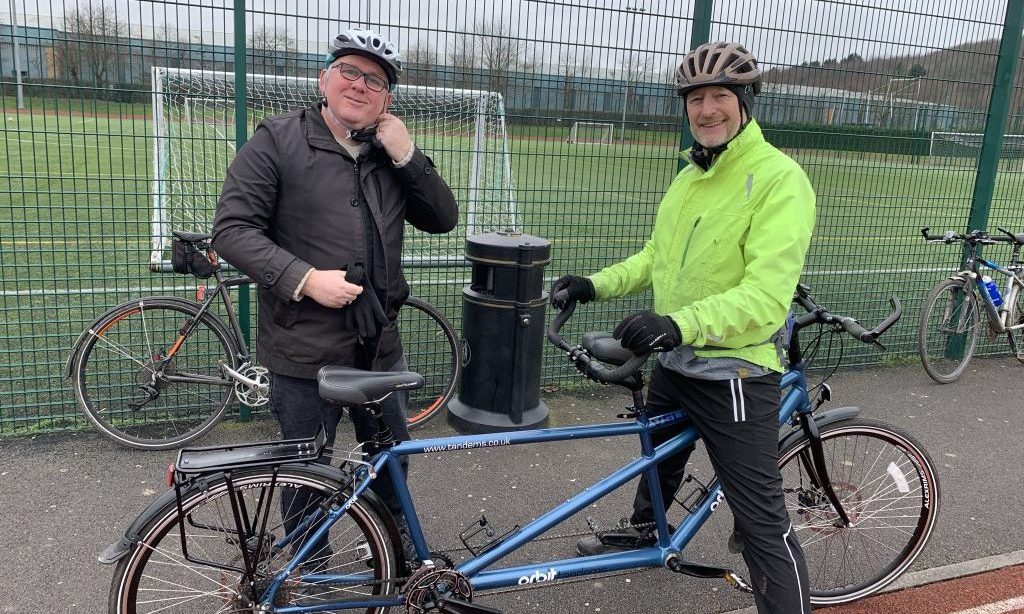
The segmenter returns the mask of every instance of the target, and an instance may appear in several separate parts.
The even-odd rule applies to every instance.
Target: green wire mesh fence
[[[462,254],[466,235],[510,227],[551,240],[553,259],[546,277],[596,271],[641,249],[663,191],[678,171],[688,132],[673,82],[675,65],[685,51],[706,40],[740,40],[760,58],[766,82],[754,112],[770,140],[804,165],[818,194],[817,226],[803,277],[824,304],[871,322],[883,317],[890,294],[900,296],[908,309],[884,356],[868,348],[847,348],[848,364],[866,364],[914,356],[916,319],[928,287],[957,267],[960,251],[922,242],[919,228],[965,230],[971,216],[1023,232],[1020,198],[1024,176],[1024,106],[1016,78],[999,81],[997,62],[1017,63],[1018,47],[1000,51],[1012,7],[1001,1],[922,3],[904,0],[869,6],[837,1],[771,0],[755,3],[667,0],[579,3],[554,0],[415,2],[411,0],[279,1],[231,5],[187,0],[36,2],[14,0],[0,16],[0,88],[3,98],[0,162],[0,437],[84,426],[62,371],[74,341],[91,320],[115,303],[149,293],[193,297],[198,281],[166,272],[170,230],[208,230],[224,172],[236,149],[236,120],[244,113],[247,134],[263,118],[316,101],[316,82],[329,39],[344,27],[370,27],[392,38],[403,51],[407,69],[393,109],[406,120],[418,144],[431,155],[461,201],[460,229],[440,238],[410,232],[405,253],[413,292],[438,306],[460,329],[463,287],[469,280]],[[610,328],[626,313],[650,306],[647,293],[584,310],[569,332]],[[543,385],[562,385],[578,380],[554,350],[544,355]],[[978,162],[992,121],[1001,142],[994,179],[986,179]],[[991,197],[976,203],[978,178],[991,182]],[[990,120],[991,101],[1008,100],[1007,112]],[[995,341],[984,352],[1006,351]]]

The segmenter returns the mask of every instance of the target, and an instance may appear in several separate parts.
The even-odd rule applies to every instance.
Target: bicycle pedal
[[[734,588],[745,593],[753,593],[752,587],[740,576],[734,572],[730,571],[724,575],[725,580]]]

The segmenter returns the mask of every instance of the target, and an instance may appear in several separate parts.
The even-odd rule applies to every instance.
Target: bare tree
[[[118,20],[114,7],[89,2],[69,11],[65,17],[65,32],[54,44],[55,59],[65,75],[76,84],[86,82],[94,84],[99,87],[105,87],[109,85],[121,53],[118,45],[127,38],[128,28],[126,23]]]
[[[478,21],[474,27],[477,37],[481,65],[489,74],[489,90],[504,93],[508,84],[509,75],[513,72],[522,68],[529,53],[529,47],[527,42],[518,38],[514,37],[509,27],[502,23]]]
[[[248,40],[251,57],[251,71],[258,73],[272,73],[280,69],[286,71],[295,69],[297,46],[287,29],[279,30],[275,27],[262,26],[254,29],[253,33]]]
[[[589,52],[571,48],[562,50],[559,55],[557,67],[558,74],[562,77],[562,106],[565,111],[575,111],[577,106],[577,89],[581,84],[581,79],[589,74],[590,66],[592,62]]]
[[[626,89],[623,103],[625,109],[637,112],[629,106],[636,103],[636,93],[638,84],[642,82],[651,82],[655,71],[653,57],[648,54],[643,54],[632,52],[625,57],[622,67],[622,74],[626,82]]]
[[[631,52],[625,58],[622,65],[622,73],[624,78],[631,83],[644,82],[649,82],[653,77],[655,70],[653,57],[648,54],[643,54],[636,52]]]
[[[462,87],[471,86],[470,75],[480,64],[477,36],[472,33],[456,34],[449,48],[448,57],[449,64],[454,68],[455,74],[456,87]]]
[[[438,56],[430,47],[428,43],[412,45],[402,52],[406,69],[409,73],[409,84],[433,86],[437,83]]]
[[[186,67],[190,58],[190,42],[186,34],[169,24],[165,23],[156,30],[154,37],[159,43],[154,51],[154,65],[164,65],[174,67]]]

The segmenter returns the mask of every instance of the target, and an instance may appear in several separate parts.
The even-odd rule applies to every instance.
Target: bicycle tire
[[[410,392],[407,410],[407,422],[411,430],[420,427],[436,416],[442,413],[455,392],[461,375],[463,364],[460,340],[451,323],[434,307],[422,299],[410,295],[399,314],[399,327],[404,351],[410,370],[424,376],[425,387]]]
[[[338,479],[329,475],[330,469],[299,465],[239,470],[232,475],[230,490],[224,474],[206,477],[184,490],[180,514],[176,500],[171,496],[139,532],[138,544],[115,566],[107,607],[110,614],[129,614],[239,611],[256,611],[247,601],[257,601],[272,577],[290,561],[302,538],[320,526],[314,521],[300,531],[298,539],[275,547],[313,512],[322,512],[321,503],[344,487]],[[396,593],[398,563],[393,534],[374,508],[359,498],[331,528],[324,548],[315,551],[282,586],[272,600],[276,606],[319,604],[373,595],[384,596]],[[312,582],[304,573],[352,574],[353,584],[345,585]],[[243,557],[239,544],[244,544],[257,572],[254,587],[242,581]],[[246,534],[240,536],[233,515],[229,491],[238,499]],[[388,608],[369,608],[365,612],[384,613]],[[181,527],[184,532],[188,561],[182,547]],[[208,563],[237,567],[230,571]]]
[[[946,279],[935,285],[928,295],[923,309],[918,333],[919,353],[925,371],[936,382],[945,384],[953,382],[963,374],[975,350],[980,333],[980,316],[977,296],[972,292],[968,294],[964,292],[964,281],[960,279]],[[950,358],[947,351],[951,338],[962,334],[965,341],[961,358]]]
[[[220,374],[219,361],[237,368],[238,352],[235,343],[222,322],[208,312],[203,314],[196,329],[185,339],[179,339],[179,331],[187,321],[194,320],[200,308],[197,304],[174,297],[150,297],[127,302],[94,325],[81,346],[73,373],[74,391],[79,406],[92,425],[111,440],[128,447],[145,450],[163,450],[181,446],[205,434],[221,419],[234,394],[232,383]],[[166,376],[185,373],[214,377],[220,382],[208,384],[169,381]],[[176,346],[174,357],[157,371],[153,366]],[[131,406],[148,398],[143,386],[148,384],[157,396],[140,407]]]
[[[1024,325],[1024,287],[1018,286],[1014,304],[1010,305],[1007,320],[1007,326]],[[1018,329],[1017,331],[1009,330],[1007,332],[1008,342],[1017,359],[1024,364],[1024,330]]]
[[[807,562],[811,601],[815,606],[847,603],[873,594],[897,579],[919,556],[934,530],[940,507],[939,481],[934,465],[927,453],[913,438],[884,423],[865,420],[850,420],[822,427],[821,436],[830,479],[853,524],[849,527],[836,527],[837,515],[821,489],[808,474],[810,463],[809,440],[802,438],[787,446],[779,455],[787,507]]]

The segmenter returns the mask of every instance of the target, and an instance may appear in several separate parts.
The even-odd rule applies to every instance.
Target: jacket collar
[[[764,141],[763,134],[756,120],[752,118],[745,127],[732,140],[728,142],[725,150],[718,157],[715,162],[707,171],[703,171],[703,169],[692,160],[690,150],[684,151],[684,157],[693,167],[705,172],[710,172],[715,168],[723,163],[724,160],[732,160],[741,156],[755,145]]]
[[[303,122],[305,137],[311,146],[337,152],[344,152],[343,148],[341,147],[328,127],[321,113],[322,106],[322,102],[318,102],[310,107],[305,109],[303,113]]]
[[[339,144],[327,125],[322,115],[322,102],[318,102],[303,111],[303,124],[304,135],[310,146],[317,148],[339,153],[345,157],[351,159],[350,154]],[[367,170],[381,162],[381,157],[375,150],[359,156],[367,165]]]

